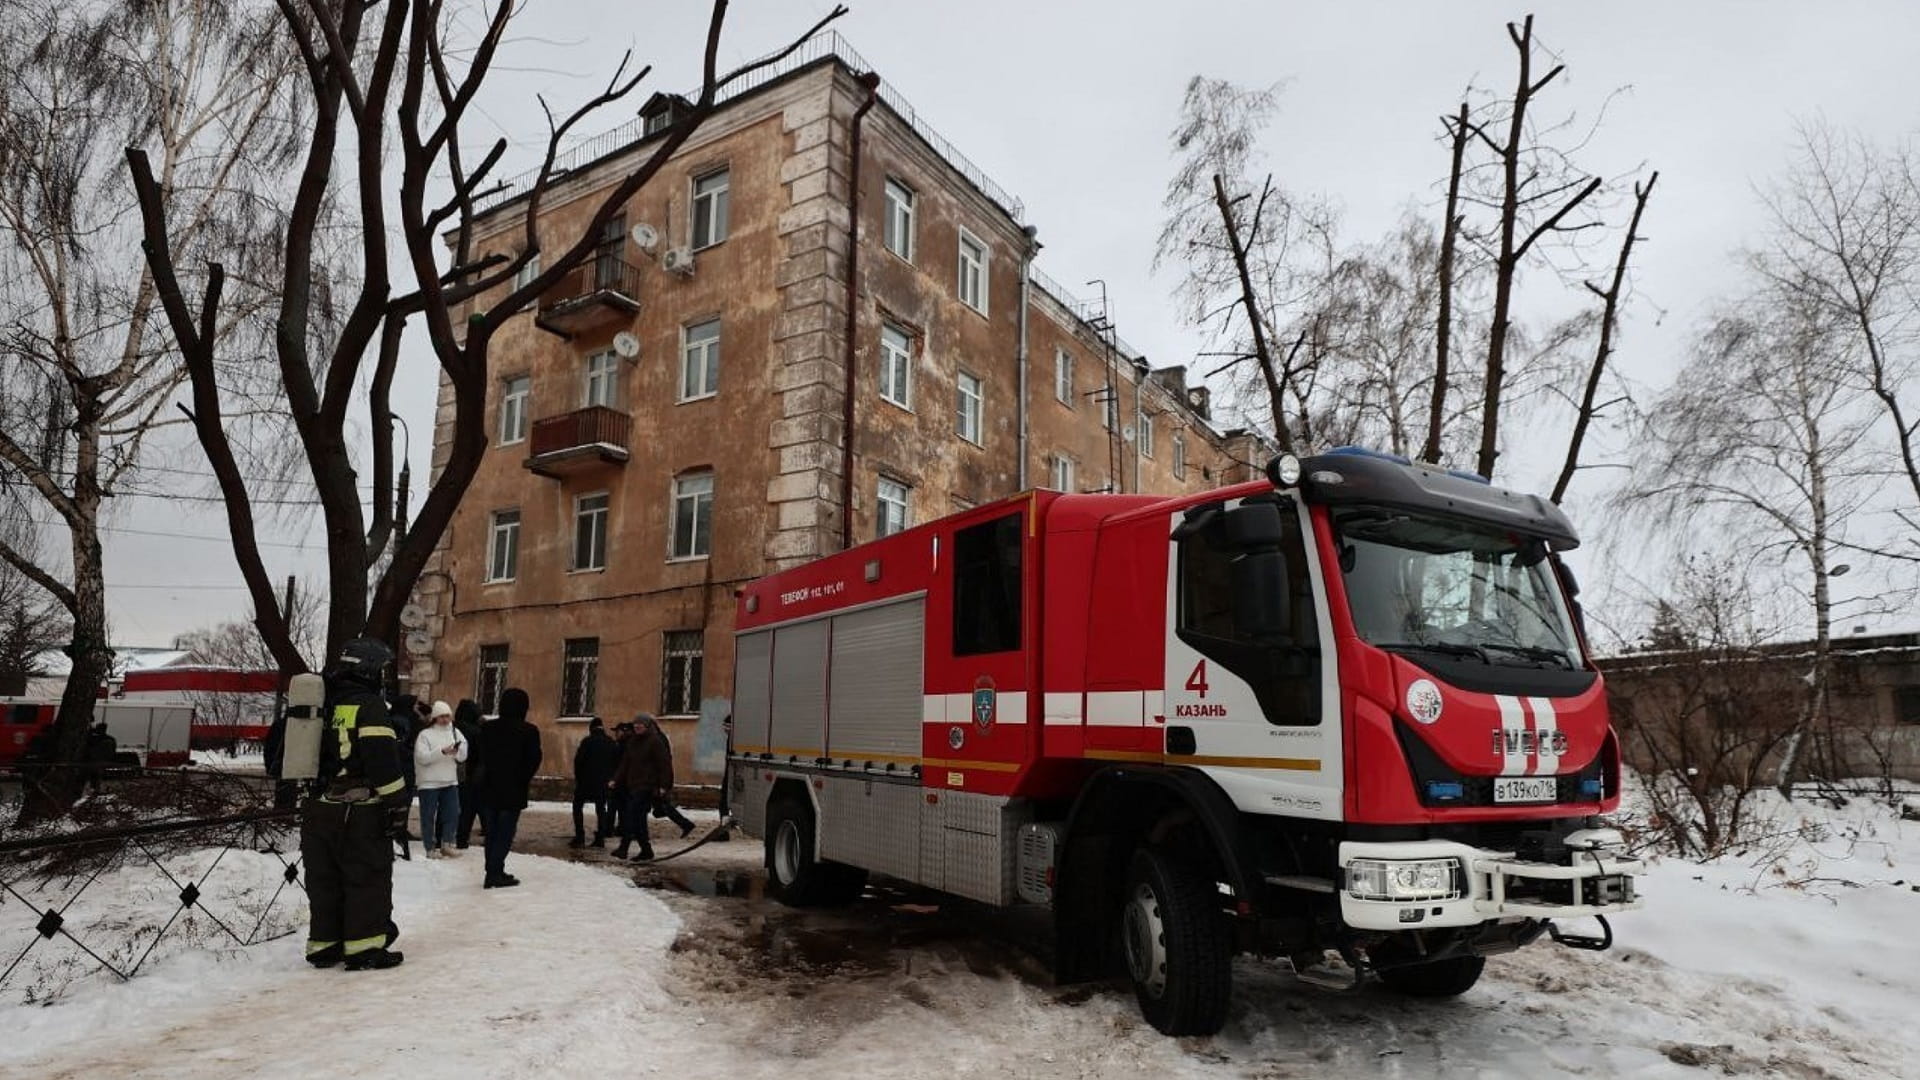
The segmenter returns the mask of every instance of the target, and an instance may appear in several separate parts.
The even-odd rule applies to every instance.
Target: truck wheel
[[[1382,983],[1393,991],[1412,997],[1439,998],[1459,996],[1475,985],[1485,966],[1485,957],[1467,955],[1426,963],[1388,968],[1378,972]]]
[[[1143,849],[1135,852],[1129,869],[1120,922],[1121,950],[1143,1014],[1152,1027],[1167,1035],[1212,1035],[1225,1024],[1231,987],[1232,940],[1229,926],[1214,897],[1213,883],[1189,867],[1161,853]]]
[[[783,903],[793,907],[841,906],[858,898],[866,884],[867,872],[861,869],[815,858],[815,825],[810,807],[791,799],[785,799],[770,806],[765,841],[765,863],[774,895]]]

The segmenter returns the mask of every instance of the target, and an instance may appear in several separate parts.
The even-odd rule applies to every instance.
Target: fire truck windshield
[[[1383,648],[1469,657],[1488,664],[1573,669],[1582,666],[1571,621],[1542,540],[1469,522],[1378,507],[1356,506],[1334,510],[1333,516],[1347,596],[1356,630],[1364,639]]]

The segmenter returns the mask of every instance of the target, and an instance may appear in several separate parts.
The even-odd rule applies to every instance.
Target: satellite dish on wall
[[[426,633],[422,631],[414,631],[405,635],[404,646],[409,653],[419,655],[429,653],[432,648],[432,638]]]
[[[1135,434],[1134,430],[1131,426],[1123,427],[1121,434],[1124,443],[1132,444],[1135,440]]]
[[[406,604],[399,614],[400,625],[408,629],[418,629],[426,625],[427,615],[425,610],[416,604]]]
[[[657,246],[659,242],[659,235],[657,230],[649,224],[642,222],[634,225],[631,230],[631,236],[634,244],[646,252],[652,252]]]
[[[620,357],[630,359],[638,355],[640,351],[640,341],[632,332],[623,331],[615,335],[612,344],[614,352]]]

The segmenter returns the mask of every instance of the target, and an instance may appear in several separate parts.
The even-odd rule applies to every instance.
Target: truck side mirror
[[[1287,636],[1291,631],[1291,607],[1289,585],[1289,570],[1286,555],[1275,547],[1243,554],[1232,562],[1233,616],[1236,633],[1243,638],[1256,640]]]

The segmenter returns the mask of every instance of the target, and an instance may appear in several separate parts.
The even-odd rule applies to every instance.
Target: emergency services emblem
[[[1444,701],[1442,694],[1432,680],[1418,679],[1408,686],[1405,697],[1406,708],[1413,719],[1424,725],[1433,724],[1439,719],[1443,709]]]
[[[972,711],[975,724],[983,733],[991,729],[997,717],[997,695],[992,678],[984,675],[977,678],[972,695]]]

